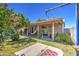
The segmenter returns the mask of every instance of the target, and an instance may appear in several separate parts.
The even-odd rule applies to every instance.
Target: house
[[[47,39],[45,38],[54,40],[54,36],[55,34],[59,34],[64,33],[64,19],[62,18],[58,18],[56,19],[49,19],[48,21],[44,21],[35,23],[32,23],[29,27],[27,31],[27,35],[29,36],[33,36],[34,38],[34,36],[39,38],[43,38]]]

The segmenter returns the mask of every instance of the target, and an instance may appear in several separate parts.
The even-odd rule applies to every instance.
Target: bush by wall
[[[60,34],[54,37],[57,38],[58,36],[59,40],[58,41],[68,44],[73,45],[74,44],[70,36],[67,34],[61,33],[63,34]],[[56,39],[56,41],[57,41],[57,40]]]

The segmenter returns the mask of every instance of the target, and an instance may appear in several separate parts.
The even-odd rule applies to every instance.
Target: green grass
[[[35,43],[33,42],[29,43],[31,44],[20,44],[16,45],[16,47],[11,46],[13,45],[7,45],[3,48],[0,50],[0,56],[15,56],[15,54],[14,53],[18,51],[31,45]]]
[[[26,42],[14,44],[10,44],[13,42],[5,42],[3,47],[1,48],[0,49],[0,56],[15,56],[15,52],[20,51],[18,50],[22,50],[22,49],[34,44],[35,42],[26,43]]]
[[[22,49],[27,47],[36,43],[40,43],[44,44],[55,47],[59,48],[63,51],[65,56],[73,56],[75,52],[75,50],[71,47],[69,46],[71,45],[67,45],[62,43],[50,41],[43,40],[37,39],[36,38],[37,42],[33,42],[27,43],[29,42],[24,42],[12,44],[14,42],[10,42],[8,41],[4,42],[4,46],[1,48],[0,49],[0,56],[15,56],[15,54],[14,53],[20,50],[22,50]],[[22,40],[24,39],[19,39]],[[23,36],[22,38],[24,38]]]

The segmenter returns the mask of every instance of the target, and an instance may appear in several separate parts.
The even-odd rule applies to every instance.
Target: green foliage
[[[19,22],[20,27],[18,28],[22,27],[27,29],[30,24],[30,22],[28,18],[25,18],[23,14],[17,13],[19,14],[15,14],[15,18],[19,18],[20,24]]]
[[[65,34],[60,34],[59,37],[60,35],[60,40],[68,44],[72,44],[70,45],[74,44],[72,40],[69,35]]]
[[[46,20],[42,19],[39,18],[39,20],[38,18],[36,22],[41,22]]]
[[[19,14],[18,12],[18,14],[14,13],[14,10],[12,9],[8,9],[8,4],[0,4],[0,36],[1,34],[0,39],[2,43],[2,40],[6,38],[8,37],[6,36],[11,36],[13,41],[18,40],[19,36],[18,31],[18,29],[23,28],[25,29],[26,27],[27,29],[30,23],[29,19],[24,17],[23,14]],[[2,33],[3,33],[3,34],[2,35]],[[15,35],[15,33],[16,33],[16,34]],[[5,38],[3,38],[3,37],[4,37]]]
[[[4,40],[4,38],[2,34],[0,34],[0,45],[1,47]]]
[[[64,42],[67,42],[68,44],[68,36],[65,34],[60,34],[59,37],[60,35],[60,40]]]
[[[16,33],[12,35],[11,36],[12,41],[18,41],[19,39],[19,34]]]
[[[7,35],[9,30],[8,28],[10,27],[9,20],[9,19],[12,14],[13,13],[10,14],[8,13],[9,9],[7,8],[7,4],[1,4],[0,7],[0,41],[3,42],[5,38],[6,40],[7,36],[6,38]]]
[[[73,45],[74,44],[70,36],[66,34],[62,33],[63,34],[55,34],[55,41],[61,42],[67,44]]]

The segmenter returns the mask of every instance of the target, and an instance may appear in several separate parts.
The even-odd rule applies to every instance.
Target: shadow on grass
[[[27,44],[32,42],[36,42],[37,41],[31,38],[21,38],[17,41],[8,41],[8,44],[11,45],[24,43],[28,43]]]
[[[21,38],[23,39],[19,39],[18,41],[8,41],[8,44],[12,45],[16,44],[20,44],[26,42],[26,44],[28,39],[26,38]]]

